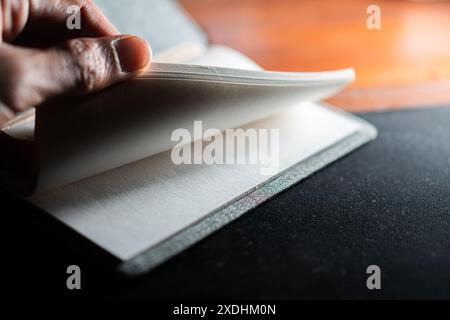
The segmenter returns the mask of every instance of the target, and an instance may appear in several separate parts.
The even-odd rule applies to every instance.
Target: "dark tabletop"
[[[228,299],[247,298],[251,299],[336,298],[450,298],[450,108],[433,108],[362,115],[379,129],[379,139],[344,158],[239,219],[145,276],[133,280],[119,279],[79,253],[72,252],[40,222],[41,214],[21,201],[0,193],[3,208],[2,257],[2,289],[12,295],[44,296],[96,296],[201,299],[217,298]],[[66,267],[70,264],[81,265],[83,290],[70,293],[66,288]],[[380,266],[382,290],[370,292],[366,286],[366,267],[374,264]]]

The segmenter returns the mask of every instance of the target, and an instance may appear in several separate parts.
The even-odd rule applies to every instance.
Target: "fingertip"
[[[150,65],[152,58],[152,51],[150,46],[147,41],[141,38],[134,36],[124,36],[114,41],[113,45],[116,52],[117,58],[119,61],[120,68],[123,73],[134,73],[139,72],[146,69]]]

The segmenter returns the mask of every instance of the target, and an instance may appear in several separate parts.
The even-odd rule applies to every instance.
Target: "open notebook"
[[[330,97],[354,79],[353,70],[312,73],[285,73],[264,71],[248,58],[229,48],[215,46],[194,50],[197,45],[184,45],[160,55],[147,73],[140,77],[86,97],[56,99],[17,119],[0,133],[0,154],[6,155],[0,165],[0,180],[3,187],[21,194],[29,201],[39,207],[111,258],[117,268],[125,274],[138,274],[149,270],[260,204],[344,155],[376,137],[376,129],[365,121],[315,102]],[[276,167],[269,163],[219,164],[176,164],[173,159],[174,149],[206,147],[231,128],[242,128],[241,135],[251,130],[277,132],[277,145],[269,151],[276,155]],[[223,158],[258,158],[261,146],[256,149],[223,149]],[[182,143],[173,140],[173,134],[180,127],[190,132],[190,140]],[[202,142],[197,140],[195,121],[202,121]]]

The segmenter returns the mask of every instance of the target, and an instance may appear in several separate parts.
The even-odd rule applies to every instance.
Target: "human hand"
[[[87,93],[101,89],[119,81],[132,77],[146,69],[151,61],[151,49],[144,40],[130,35],[119,35],[118,31],[90,0],[0,0],[0,128],[17,113],[36,106],[53,96],[70,93]],[[80,30],[69,30],[66,25],[68,17],[67,8],[75,4],[81,8],[81,21],[82,25]]]

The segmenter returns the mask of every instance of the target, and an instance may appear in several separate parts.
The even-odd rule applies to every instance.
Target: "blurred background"
[[[268,70],[287,71],[314,71],[350,67],[355,67],[358,79],[351,87],[329,101],[349,111],[370,111],[429,105],[450,104],[450,1],[361,0],[180,0],[181,4],[207,33],[212,43],[227,45],[244,53]],[[381,30],[370,30],[367,26],[367,9],[371,4],[380,7]]]

